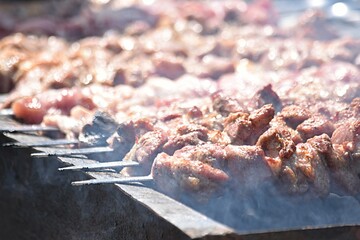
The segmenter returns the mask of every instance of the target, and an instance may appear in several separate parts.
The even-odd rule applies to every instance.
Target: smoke
[[[360,224],[360,204],[359,197],[347,196],[340,196],[331,192],[327,197],[290,196],[278,191],[271,183],[266,183],[262,186],[254,191],[242,192],[237,193],[236,191],[232,190],[227,191],[224,195],[205,204],[194,203],[188,198],[184,198],[184,202],[190,205],[204,214],[214,219],[235,229],[240,233],[265,232],[299,229]]]

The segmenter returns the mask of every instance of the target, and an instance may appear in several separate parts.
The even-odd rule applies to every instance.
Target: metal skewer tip
[[[88,154],[101,153],[112,152],[113,150],[112,148],[108,147],[94,147],[90,148],[72,149],[46,149],[40,149],[45,152],[33,153],[30,155],[33,157],[40,157],[59,156],[78,155],[84,155]]]
[[[13,116],[14,114],[13,110],[11,109],[1,109],[0,112],[0,116]]]
[[[46,131],[59,131],[59,129],[54,127],[38,125],[23,125],[21,126],[8,126],[0,127],[0,133],[5,132],[13,133],[18,132],[27,132]]]
[[[72,166],[60,168],[58,169],[59,171],[74,170],[87,170],[96,169],[107,168],[132,167],[139,166],[139,164],[138,162],[130,161],[117,161],[115,162],[110,162],[98,163],[83,165]]]
[[[35,142],[15,142],[5,143],[1,145],[4,147],[44,147],[48,146],[67,145],[77,144],[80,142],[77,140],[59,139],[55,140],[51,140]]]
[[[121,178],[117,178],[99,179],[93,179],[89,180],[77,181],[70,183],[74,186],[90,185],[101,184],[118,184],[125,183],[148,182],[153,181],[153,177],[150,175],[148,176],[128,177]]]

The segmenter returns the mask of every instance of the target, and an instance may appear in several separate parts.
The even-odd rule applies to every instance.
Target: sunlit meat
[[[225,172],[201,161],[194,161],[190,159],[183,158],[180,156],[170,156],[165,153],[161,153],[157,157],[154,165],[152,169],[152,175],[159,189],[160,190],[178,198],[184,197],[184,192],[191,196],[192,194],[196,196],[196,201],[203,201],[221,192],[223,185],[228,181],[229,177]]]
[[[239,145],[248,144],[252,145],[256,142],[258,137],[269,127],[270,122],[274,116],[274,108],[270,105],[266,105],[261,108],[254,111],[250,114],[242,112],[234,113],[230,114],[224,121],[224,130],[229,136],[233,144]]]
[[[68,89],[66,90],[55,90],[39,94],[33,97],[28,97],[22,98],[16,101],[12,104],[12,108],[16,117],[23,120],[26,123],[41,123],[44,117],[50,110],[55,112],[59,112],[65,115],[69,115],[71,109],[75,106],[79,105],[84,107],[88,109],[93,109],[95,106],[92,100],[88,97],[82,94],[80,90],[74,89]]]
[[[222,193],[226,188],[230,188],[237,192],[244,193],[250,189],[254,190],[266,181],[271,181],[271,172],[263,159],[263,153],[261,149],[253,146],[237,146],[229,145],[226,147],[214,144],[205,144],[196,146],[188,146],[176,151],[173,156],[168,155],[164,153],[159,154],[156,158],[151,172],[159,189],[171,195],[181,198],[181,195],[196,197],[197,201],[207,200],[215,195]]]

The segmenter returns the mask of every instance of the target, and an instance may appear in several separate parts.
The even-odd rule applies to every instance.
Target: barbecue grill
[[[150,178],[143,178],[124,184],[110,184],[87,186],[74,186],[70,183],[91,178],[96,179],[107,179],[122,178],[118,171],[121,166],[107,163],[107,153],[111,153],[112,149],[105,147],[85,147],[80,145],[78,141],[58,138],[58,128],[35,125],[31,126],[22,124],[13,119],[11,110],[5,109],[0,112],[0,201],[1,223],[0,237],[12,239],[167,239],[360,239],[360,213],[359,197],[347,198],[333,195],[322,202],[345,210],[345,215],[334,220],[314,223],[293,224],[278,226],[274,223],[260,228],[247,226],[242,228],[241,224],[230,224],[225,216],[219,216],[219,211],[209,211],[208,207],[186,201],[178,201],[156,190]],[[284,19],[288,19],[305,6],[292,7],[285,1],[278,1],[279,8],[283,10]],[[220,208],[230,203],[225,199],[218,199],[208,205],[214,208]],[[343,25],[345,18],[335,24]],[[346,33],[354,28],[341,29]],[[350,20],[353,24],[356,20],[353,16]],[[129,167],[137,164],[129,162]],[[236,217],[237,211],[230,218]],[[67,171],[73,169],[82,171]]]
[[[358,239],[360,229],[357,223],[351,224],[344,224],[340,222],[334,225],[327,225],[315,227],[307,226],[296,229],[258,231],[243,231],[229,227],[151,188],[138,183],[134,183],[130,185],[118,184],[76,187],[70,185],[72,181],[90,178],[105,178],[122,177],[115,171],[110,169],[96,172],[75,172],[71,171],[59,172],[58,168],[71,165],[80,166],[99,162],[78,156],[56,156],[56,152],[63,155],[65,148],[57,147],[43,148],[26,146],[31,142],[35,145],[46,142],[50,143],[55,140],[34,134],[14,133],[3,133],[1,137],[1,143],[10,145],[1,148],[1,180],[2,188],[1,201],[2,223],[4,227],[3,236],[15,236],[15,238],[26,238],[81,239],[85,237],[89,239],[235,239]],[[9,126],[13,121],[7,117],[0,120],[1,126]],[[30,157],[37,153],[43,153],[44,157]],[[95,149],[89,149],[93,153]]]

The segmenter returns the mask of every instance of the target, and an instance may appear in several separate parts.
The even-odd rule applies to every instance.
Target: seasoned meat
[[[215,168],[206,163],[199,161],[185,158],[178,156],[170,156],[165,153],[161,153],[156,157],[155,162],[152,168],[152,175],[159,189],[160,190],[178,198],[189,196],[193,196],[198,201],[205,201],[214,196],[220,193],[223,189],[224,184],[228,181],[229,177],[225,172],[220,169]]]
[[[282,103],[277,93],[272,90],[272,86],[271,85],[267,85],[262,89],[257,92],[255,98],[257,102],[257,107],[259,108],[265,105],[266,104],[272,104],[276,111],[277,112],[281,111],[282,105]]]
[[[310,118],[311,114],[310,111],[302,107],[294,105],[290,105],[284,107],[281,112],[280,115],[285,121],[287,125],[295,129],[297,126],[309,118]]]
[[[275,175],[277,175],[280,173],[283,162],[289,159],[293,155],[296,150],[297,137],[294,133],[291,128],[284,126],[278,126],[276,127],[271,127],[260,136],[256,144],[258,146],[262,148],[265,154],[265,159]]]
[[[21,119],[27,123],[40,123],[47,112],[51,109],[54,111],[59,111],[64,114],[68,115],[73,107],[79,105],[89,109],[94,109],[95,105],[91,99],[83,94],[82,92],[76,89],[66,89],[62,90],[55,90],[39,94],[33,97],[25,97],[20,99],[16,101],[12,104],[12,108],[16,117]]]
[[[207,128],[204,127],[199,125],[191,124],[186,124],[188,125],[184,125],[177,127],[176,132],[172,134],[168,137],[168,141],[164,144],[163,149],[166,153],[171,154],[173,154],[176,150],[181,148],[187,145],[197,145],[206,142],[208,138],[208,132]]]
[[[308,139],[318,135],[320,135],[324,133],[330,136],[331,136],[334,130],[334,125],[328,120],[325,117],[321,116],[312,116],[312,117],[306,120],[299,125],[297,126],[296,130],[300,133],[303,138],[304,139]]]
[[[330,179],[328,170],[323,158],[324,157],[310,142],[296,144],[296,152],[291,156],[288,162],[284,163],[283,172],[279,174],[282,181],[289,181],[287,184],[290,192],[302,192],[312,190],[318,195],[326,196],[329,192],[330,186]]]
[[[240,191],[254,190],[266,182],[272,182],[272,173],[264,158],[264,154],[263,150],[259,147],[255,146],[239,146],[229,145],[224,148],[226,155],[226,162],[229,176],[234,183],[235,188],[240,188],[236,190],[242,192]]]
[[[134,169],[128,168],[123,170],[123,173],[132,174],[130,175],[139,174],[149,174],[152,165],[154,160],[158,153],[160,153],[163,146],[167,139],[167,136],[162,131],[157,130],[148,132],[141,136],[129,152],[125,157],[125,160],[132,161],[136,161],[141,164],[141,168],[132,168]]]
[[[324,159],[330,171],[331,176],[333,176],[335,183],[342,186],[342,190],[351,194],[355,194],[360,192],[360,179],[358,176],[358,169],[354,168],[356,164],[350,160],[348,155],[341,146],[336,144],[332,145],[331,141],[328,135],[324,134],[323,135],[314,137],[314,138],[307,140],[315,149],[324,156]]]
[[[230,114],[224,121],[224,130],[228,135],[233,143],[238,145],[247,144],[254,144],[257,140],[260,135],[269,127],[270,122],[274,116],[274,108],[270,105],[266,105],[261,108],[254,111],[250,114],[241,112]]]

